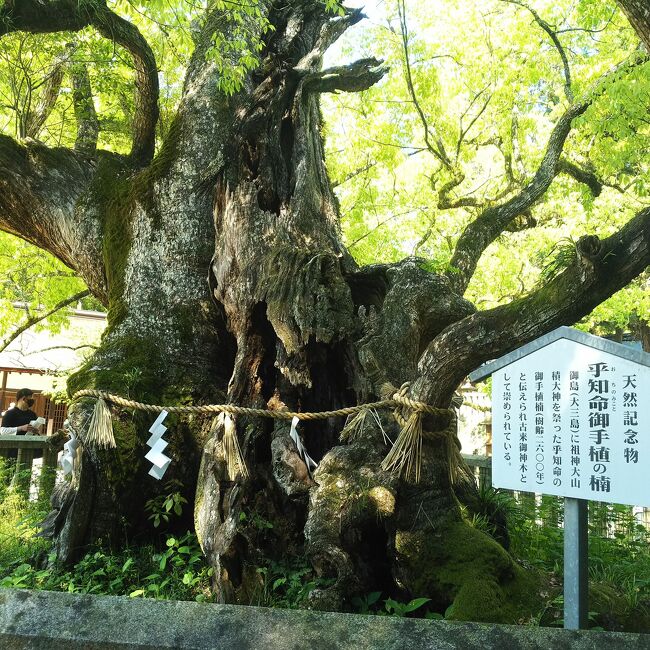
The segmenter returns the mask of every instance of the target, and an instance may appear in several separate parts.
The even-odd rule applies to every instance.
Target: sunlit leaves
[[[0,341],[4,340],[15,328],[31,316],[50,310],[60,302],[85,289],[85,284],[60,262],[47,253],[22,240],[0,231]],[[46,327],[52,331],[57,331],[68,322],[69,311],[61,310],[36,326],[37,330]]]
[[[435,132],[456,167],[448,170],[426,150],[423,124],[407,91],[404,75],[404,56],[395,2],[383,3],[371,26],[349,35],[348,47],[339,54],[344,60],[371,55],[384,57],[392,68],[388,77],[363,95],[325,98],[329,163],[334,178],[343,182],[336,188],[342,207],[344,231],[353,253],[361,262],[390,261],[413,253],[430,259],[432,268],[445,268],[460,232],[486,206],[509,197],[531,179],[543,155],[553,125],[566,108],[564,69],[558,49],[525,8],[498,0],[475,3],[445,0],[432,12],[430,2],[406,2],[409,53],[414,89],[431,132]],[[531,211],[537,228],[504,234],[485,252],[467,295],[481,307],[490,307],[514,299],[535,287],[558,241],[588,234],[610,235],[646,202],[648,183],[650,77],[647,64],[625,72],[599,89],[596,101],[577,123],[565,146],[565,157],[595,174],[606,183],[599,198],[571,178],[561,174]],[[588,92],[598,78],[635,52],[639,40],[614,2],[533,0],[528,4],[556,31],[570,64],[574,95]],[[475,198],[479,206],[443,210],[437,207],[441,190],[459,169],[466,178],[451,192],[451,199]],[[604,310],[621,309],[620,319],[629,318],[635,302],[642,309],[637,287],[608,302],[592,318],[604,317]],[[469,129],[458,146],[459,136],[468,125]],[[482,98],[490,100],[481,114]]]

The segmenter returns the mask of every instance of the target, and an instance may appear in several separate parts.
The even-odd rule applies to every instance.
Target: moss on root
[[[158,354],[159,341],[132,334],[105,343],[95,356],[68,379],[68,391],[70,395],[84,388],[93,388],[132,398],[146,403],[167,405],[192,404],[197,394],[201,394],[200,387],[192,384],[195,378],[186,376],[183,370],[168,362]],[[111,406],[116,449],[96,450],[95,458],[105,476],[105,484],[109,486],[121,503],[125,495],[138,486],[138,481],[147,483],[148,499],[160,488],[145,476],[150,466],[142,460],[147,450],[145,443],[150,434],[148,430],[156,414]],[[198,469],[205,416],[170,414],[164,423],[169,429],[166,439],[170,445],[165,452],[175,460],[165,479],[178,478],[188,491],[186,497],[191,504]],[[88,404],[89,412],[95,404]],[[133,501],[139,503],[140,495]]]
[[[114,417],[112,421],[113,431],[117,448],[109,450],[96,450],[97,455],[101,457],[101,464],[106,476],[106,482],[118,493],[123,492],[133,484],[133,468],[136,467],[142,454],[143,443],[138,438],[138,429],[136,423],[132,420]]]
[[[451,524],[440,534],[434,536],[428,531],[399,531],[396,536],[396,547],[400,565],[407,577],[409,590],[415,596],[430,596],[440,607],[451,601],[444,616],[451,620],[467,620],[483,622],[514,623],[530,620],[543,605],[539,597],[540,579],[533,573],[522,569],[498,543],[484,533],[469,526],[460,520]]]

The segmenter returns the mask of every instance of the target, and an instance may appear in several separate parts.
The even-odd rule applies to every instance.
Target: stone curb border
[[[573,632],[559,629],[425,620],[227,605],[221,605],[122,597],[85,595],[40,591],[0,589],[0,647],[6,650],[28,649],[33,650],[120,650],[176,648],[182,649],[285,650],[337,650],[341,649],[370,650],[549,650],[602,650],[650,649],[650,635],[585,631]]]

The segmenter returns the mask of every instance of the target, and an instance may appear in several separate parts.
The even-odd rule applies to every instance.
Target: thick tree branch
[[[295,67],[298,70],[313,70],[319,68],[322,64],[322,59],[327,49],[333,45],[343,34],[350,27],[356,24],[365,17],[361,9],[347,9],[344,16],[337,17],[326,20],[321,27],[317,38],[312,48],[306,53],[301,56]]]
[[[77,124],[77,134],[74,147],[75,151],[91,157],[96,151],[99,132],[99,123],[94,104],[89,75],[84,63],[76,63],[71,68],[71,75],[73,87],[73,97],[74,111]]]
[[[558,171],[572,177],[577,181],[586,185],[589,189],[594,197],[598,197],[605,186],[613,188],[621,192],[625,190],[618,185],[609,184],[598,177],[592,170],[583,168],[565,158],[561,158],[558,164]]]
[[[27,318],[17,327],[13,330],[2,340],[0,340],[0,353],[4,351],[7,347],[23,333],[33,326],[45,320],[61,310],[69,306],[90,295],[90,290],[84,290],[67,298],[62,300],[49,310],[45,312],[38,313]]]
[[[47,33],[61,31],[77,31],[89,25],[94,11],[94,5],[89,2],[79,2],[75,0],[51,0],[44,2],[40,0],[6,0],[0,8],[0,36],[15,31],[24,31],[34,33]]]
[[[153,158],[155,147],[155,131],[159,116],[159,86],[156,60],[149,44],[135,26],[106,8],[98,12],[93,21],[95,28],[105,37],[113,40],[127,50],[132,56],[135,67],[135,85],[136,89],[133,125],[133,139],[130,157],[138,164],[145,165]]]
[[[388,67],[382,66],[382,62],[374,58],[368,58],[359,60],[348,65],[329,68],[316,73],[309,74],[306,78],[304,84],[305,90],[320,92],[335,92],[340,90],[347,92],[357,92],[365,90],[377,83],[388,71]]]
[[[468,196],[457,198],[451,196],[452,191],[464,181],[466,175],[461,171],[456,169],[451,179],[441,187],[438,193],[438,198],[437,207],[441,210],[445,210],[472,207],[478,207],[483,203],[474,197]]]
[[[616,233],[603,240],[593,236],[582,237],[577,243],[574,260],[563,272],[527,296],[502,306],[473,314],[449,327],[431,342],[419,363],[420,378],[414,384],[412,393],[415,397],[439,405],[447,401],[464,376],[484,362],[502,355],[562,325],[571,325],[589,313],[599,304],[625,286],[650,265],[650,207],[641,211]]]
[[[459,239],[450,264],[449,278],[458,293],[464,293],[484,251],[518,215],[527,210],[544,194],[559,171],[558,164],[566,140],[571,130],[573,120],[584,113],[597,97],[606,90],[606,83],[622,74],[631,67],[644,63],[648,60],[647,55],[635,55],[630,59],[625,61],[606,74],[579,100],[572,104],[558,120],[549,138],[544,156],[532,180],[517,194],[502,204],[488,208],[466,227]]]
[[[459,238],[451,263],[451,270],[448,275],[457,292],[462,295],[467,287],[482,253],[508,225],[513,219],[533,205],[547,190],[557,173],[557,165],[572,124],[574,119],[585,112],[591,102],[583,102],[571,105],[558,121],[552,132],[548,142],[545,154],[533,179],[516,195],[501,205],[490,207],[483,211],[474,221],[469,224]]]
[[[509,178],[513,184],[520,179],[524,179],[526,175],[526,169],[523,161],[519,139],[519,112],[517,106],[513,106],[510,129],[510,134],[512,146],[512,159],[507,161],[506,168],[506,173],[510,173]],[[514,170],[511,164],[514,163]],[[515,180],[515,172],[517,176]]]
[[[106,302],[106,290],[102,259],[101,206],[90,205],[83,209],[78,209],[80,200],[88,192],[96,173],[96,166],[103,158],[120,159],[113,154],[103,153],[99,162],[67,149],[51,149],[33,140],[20,145],[7,136],[0,135],[0,229],[18,236],[51,253],[82,275],[95,296]]]
[[[35,108],[29,111],[25,119],[25,124],[23,137],[28,137],[33,139],[37,139],[40,132],[47,119],[51,113],[57,100],[64,74],[64,62],[60,60],[53,65],[52,69],[45,82],[44,87]]]
[[[155,129],[159,114],[158,101],[159,89],[156,62],[150,46],[135,26],[112,11],[100,0],[94,2],[73,0],[51,0],[45,3],[38,0],[7,0],[0,8],[0,36],[15,31],[24,31],[32,33],[49,33],[63,31],[76,31],[92,25],[103,36],[112,40],[126,49],[132,56],[135,68],[135,118],[133,122],[133,142],[130,156],[135,163],[143,165],[152,160],[155,143]]]

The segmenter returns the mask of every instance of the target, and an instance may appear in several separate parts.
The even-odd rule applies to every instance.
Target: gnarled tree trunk
[[[474,367],[562,324],[572,323],[643,270],[650,260],[650,210],[642,211],[614,236],[602,241],[580,241],[574,262],[546,286],[515,303],[480,313],[461,296],[484,249],[549,187],[573,118],[584,112],[583,103],[569,109],[556,128],[537,176],[518,196],[484,212],[461,237],[455,256],[462,273],[445,277],[426,272],[417,260],[358,268],[340,240],[337,206],[323,161],[319,93],[362,90],[379,81],[384,71],[374,59],[321,71],[323,52],[362,15],[354,10],[334,19],[319,3],[291,0],[262,5],[274,30],[266,34],[260,64],[232,98],[217,90],[218,69],[208,55],[213,32],[235,29],[226,12],[208,15],[197,40],[176,119],[158,155],[152,159],[152,116],[134,121],[134,149],[129,157],[84,148],[83,152],[61,151],[0,138],[0,226],[47,248],[77,270],[109,308],[109,327],[97,355],[70,381],[70,393],[87,386],[164,404],[229,402],[257,408],[320,411],[378,399],[385,384],[406,388],[411,397],[447,409],[457,386]],[[311,473],[290,437],[288,421],[235,417],[234,426],[247,471],[229,466],[223,438],[231,424],[229,418],[175,418],[166,436],[173,461],[167,477],[181,480],[189,497],[196,487],[195,524],[204,552],[215,569],[215,586],[222,601],[249,602],[258,586],[257,567],[303,555],[330,585],[311,593],[314,608],[349,608],[352,596],[377,590],[404,598],[426,596],[455,618],[514,621],[525,611],[535,589],[531,579],[492,538],[470,527],[462,518],[459,498],[467,498],[473,486],[449,465],[456,440],[445,417],[425,417],[421,481],[391,474],[380,466],[400,428],[386,412],[367,419],[358,438],[344,445],[340,440],[342,417],[300,424],[301,439],[319,466]],[[80,465],[51,518],[59,559],[72,561],[87,545],[145,531],[144,502],[162,489],[148,474],[144,455],[150,417],[113,407],[117,450],[97,450],[84,445]],[[75,29],[94,24],[100,32],[117,19],[114,32],[135,59],[140,110],[155,106],[157,87],[149,49],[106,8],[77,15],[70,3],[60,2],[58,19],[48,16],[48,29]],[[82,439],[92,404],[80,401],[72,407],[71,418]],[[13,12],[13,24],[23,29],[47,30],[32,14]]]

